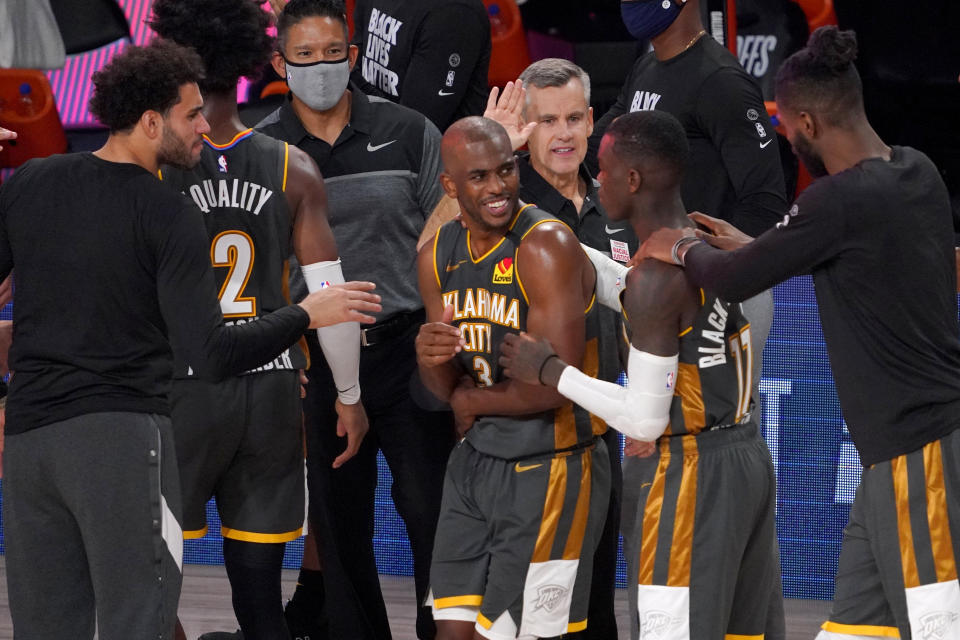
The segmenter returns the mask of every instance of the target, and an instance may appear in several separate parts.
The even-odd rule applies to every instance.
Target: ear
[[[281,53],[277,51],[273,51],[271,58],[271,64],[276,73],[283,78],[286,79],[287,76],[286,71],[285,61]]]
[[[141,116],[138,123],[147,138],[151,140],[159,139],[163,133],[163,128],[165,124],[164,117],[158,112],[154,110],[147,110]]]
[[[351,71],[354,69],[355,64],[358,57],[359,49],[357,45],[350,44],[348,48],[349,67]]]
[[[627,179],[627,184],[629,192],[633,194],[638,192],[642,184],[643,180],[641,174],[635,169],[631,168],[628,172]]]
[[[814,115],[808,112],[802,111],[798,115],[799,128],[804,134],[808,138],[812,140],[817,136],[822,129],[818,120]]]
[[[439,179],[442,187],[447,196],[452,199],[456,200],[458,196],[455,182],[449,174],[441,173]]]
[[[594,127],[593,107],[588,107],[586,119],[587,129],[586,133],[588,138],[593,133]]]

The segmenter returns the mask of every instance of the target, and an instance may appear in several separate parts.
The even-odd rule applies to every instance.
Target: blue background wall
[[[764,431],[778,474],[778,525],[785,596],[801,598],[831,599],[841,536],[860,475],[859,460],[847,433],[833,386],[810,277],[798,277],[775,288],[776,316],[765,350],[761,386],[764,404]],[[381,457],[376,507],[377,528],[375,546],[381,573],[412,576],[412,562],[404,528],[390,500],[390,473]],[[185,560],[191,563],[223,563],[215,505],[208,504],[209,536],[186,543]],[[299,567],[303,542],[288,543],[285,565],[291,568]],[[625,564],[621,556],[618,577],[619,586],[625,586]],[[0,547],[2,551],[2,525],[0,521]],[[9,317],[9,307],[0,317]]]

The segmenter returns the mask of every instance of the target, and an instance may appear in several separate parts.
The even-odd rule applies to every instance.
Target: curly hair
[[[130,46],[102,69],[93,74],[94,93],[89,102],[89,110],[113,133],[129,130],[135,125],[145,111],[153,110],[166,115],[169,109],[179,101],[179,90],[182,85],[200,81],[204,74],[202,62],[197,54],[190,49],[165,41],[159,40],[146,47]]]
[[[226,93],[235,88],[240,77],[256,78],[273,50],[274,40],[266,31],[272,22],[271,15],[259,6],[263,3],[256,0],[154,0],[149,26],[162,38],[193,48],[200,56],[206,68],[206,78],[198,84],[204,93]]]
[[[833,126],[843,126],[864,114],[861,80],[853,63],[857,54],[857,41],[854,31],[840,31],[836,26],[831,25],[819,28],[811,34],[806,47],[787,58],[778,70],[775,85],[776,98],[781,110],[785,107],[794,111],[806,111],[818,114]]]
[[[286,35],[290,27],[309,17],[331,18],[341,22],[344,30],[345,39],[349,39],[345,2],[341,0],[291,0],[285,6],[279,17],[277,27],[278,36],[277,49],[282,53],[284,49]]]

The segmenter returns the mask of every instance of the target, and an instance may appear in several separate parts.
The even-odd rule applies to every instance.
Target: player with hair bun
[[[776,93],[780,117],[794,150],[817,180],[802,193],[777,227],[752,240],[721,220],[695,215],[714,232],[702,243],[690,232],[660,229],[641,247],[640,255],[685,265],[692,281],[730,300],[740,300],[795,275],[812,272],[826,344],[843,415],[864,468],[842,542],[833,609],[818,638],[822,640],[960,638],[960,584],[957,580],[956,559],[960,542],[960,360],[952,216],[947,190],[936,167],[924,154],[912,148],[885,145],[865,117],[860,80],[853,63],[857,52],[855,33],[824,26],[812,34],[806,47],[789,58],[778,71]]]

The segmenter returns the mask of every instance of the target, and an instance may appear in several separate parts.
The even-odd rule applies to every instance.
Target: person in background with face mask
[[[798,157],[817,180],[803,192],[777,226],[753,240],[722,220],[699,218],[717,234],[706,238],[711,244],[734,251],[719,251],[689,236],[693,230],[659,229],[643,244],[638,255],[684,265],[690,281],[734,302],[796,275],[812,273],[823,332],[843,415],[864,469],[842,542],[833,608],[817,640],[960,638],[960,588],[955,560],[960,547],[958,484],[960,471],[960,346],[958,338],[955,258],[948,191],[932,160],[914,148],[886,145],[866,119],[860,78],[853,64],[857,49],[855,33],[824,26],[813,33],[805,49],[788,58],[777,74],[776,99],[787,136]]]
[[[702,211],[735,224],[755,236],[779,222],[787,208],[784,180],[775,132],[767,114],[760,89],[755,79],[745,72],[734,55],[708,35],[702,23],[700,0],[633,0],[621,2],[621,15],[628,30],[636,39],[650,42],[653,50],[637,60],[614,106],[596,122],[589,144],[586,163],[596,175],[598,151],[602,137],[614,119],[625,113],[649,110],[666,111],[677,118],[685,130],[690,148],[689,160],[680,189],[687,211]],[[763,424],[759,390],[763,348],[773,320],[773,293],[766,291],[743,303],[744,311],[751,323],[754,359],[754,410],[759,424]],[[636,555],[628,552],[639,542],[633,538],[633,514],[639,486],[648,480],[656,463],[631,457],[624,460],[624,514],[621,524],[629,559]],[[783,637],[783,630],[767,629],[767,639]]]
[[[275,71],[287,79],[291,94],[282,106],[257,126],[261,132],[299,147],[316,161],[325,179],[329,219],[347,279],[368,273],[383,294],[383,309],[374,326],[363,331],[359,378],[370,429],[355,457],[334,469],[333,462],[344,449],[346,439],[338,437],[335,407],[338,390],[315,336],[307,335],[312,371],[304,404],[310,508],[324,573],[301,574],[301,586],[293,600],[309,604],[300,610],[321,611],[324,596],[331,637],[376,640],[391,638],[373,550],[374,494],[377,482],[376,450],[381,449],[393,473],[392,496],[406,525],[414,558],[417,603],[424,603],[445,466],[453,441],[452,416],[447,412],[426,411],[415,405],[409,389],[417,383],[414,341],[425,314],[417,287],[416,244],[432,213],[446,201],[439,182],[441,137],[437,128],[421,114],[381,98],[367,96],[348,80],[359,49],[348,45],[345,6],[336,0],[293,0],[279,13],[277,50],[272,57]],[[418,607],[417,636],[431,639],[435,633],[430,609]],[[295,299],[301,285],[295,282],[291,289]]]

